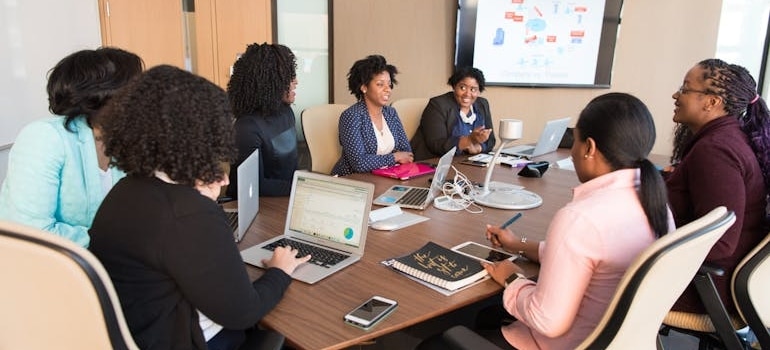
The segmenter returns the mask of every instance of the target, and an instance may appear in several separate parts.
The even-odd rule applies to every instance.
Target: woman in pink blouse
[[[518,321],[485,335],[498,344],[519,349],[573,349],[586,338],[599,322],[621,278],[635,257],[657,238],[674,229],[673,219],[668,209],[664,182],[655,167],[647,158],[656,138],[653,119],[648,109],[639,99],[624,93],[609,93],[593,99],[581,113],[575,129],[575,139],[571,152],[576,173],[582,184],[573,189],[573,199],[554,216],[546,234],[546,240],[538,242],[499,227],[488,225],[486,235],[493,245],[512,252],[519,252],[532,261],[541,263],[537,282],[519,276],[520,269],[510,261],[485,266],[495,280],[506,287],[503,294],[503,308]]]

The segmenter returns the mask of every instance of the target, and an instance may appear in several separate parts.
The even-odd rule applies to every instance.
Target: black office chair
[[[661,334],[667,334],[671,329],[699,338],[699,349],[723,348],[730,349],[744,349],[746,344],[735,332],[749,324],[762,348],[770,349],[770,335],[767,329],[768,323],[762,321],[762,317],[770,322],[770,302],[767,298],[770,293],[770,244],[770,234],[762,242],[744,257],[734,271],[731,281],[734,303],[740,315],[729,315],[722,302],[714,285],[712,275],[724,275],[724,270],[713,266],[703,266],[691,283],[695,286],[707,312],[703,315],[672,312],[665,319]]]
[[[658,330],[662,320],[691,280],[713,245],[735,221],[735,214],[723,207],[718,207],[706,215],[660,238],[640,254],[629,267],[620,282],[607,310],[595,329],[577,348],[582,349],[654,349],[661,346],[658,337]],[[461,325],[445,331],[442,336],[443,340],[455,349],[498,349],[495,345]]]

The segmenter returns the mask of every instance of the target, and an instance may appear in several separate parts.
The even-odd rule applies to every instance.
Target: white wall
[[[21,128],[29,122],[49,115],[47,97],[45,89],[47,72],[62,58],[73,51],[100,46],[101,41],[97,0],[5,0],[0,2],[0,180],[4,179],[7,165],[7,146],[12,143]]]

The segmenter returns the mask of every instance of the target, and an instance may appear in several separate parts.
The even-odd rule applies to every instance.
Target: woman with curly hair
[[[485,89],[485,79],[482,71],[476,68],[466,66],[457,68],[448,81],[453,91],[431,98],[422,115],[419,128],[411,141],[416,160],[421,160],[439,157],[456,146],[456,155],[468,155],[491,151],[495,144],[495,139],[492,129],[493,125],[491,113],[488,101],[484,98],[479,96]]]
[[[339,140],[342,147],[342,155],[331,171],[332,175],[346,175],[358,172],[369,172],[375,169],[413,161],[412,149],[396,110],[388,105],[391,91],[396,83],[395,77],[397,70],[395,66],[388,64],[383,56],[371,55],[363,59],[356,61],[348,73],[348,90],[359,100],[343,112],[339,121]]]
[[[755,81],[745,68],[716,59],[707,59],[698,63],[687,72],[682,85],[672,96],[675,101],[673,121],[679,123],[674,150],[674,166],[666,175],[668,195],[677,226],[687,224],[722,204],[736,213],[736,221],[717,242],[706,258],[707,262],[722,267],[726,273],[722,276],[712,276],[725,306],[731,315],[737,315],[729,285],[732,273],[739,262],[768,232],[766,217],[767,195],[770,188],[770,114],[764,100],[757,94]],[[690,286],[673,307],[674,312],[705,314],[705,310],[694,289]],[[676,326],[676,313],[672,313],[665,323]]]
[[[259,193],[263,196],[287,196],[290,192],[294,172],[298,164],[297,139],[295,127],[296,119],[290,106],[295,100],[297,83],[295,56],[290,49],[281,44],[250,44],[243,55],[235,62],[227,90],[235,118],[235,139],[238,150],[238,157],[232,165],[229,176],[230,182],[227,192],[228,197],[237,199],[237,167],[256,150],[259,150]]]
[[[56,116],[36,121],[24,127],[17,137],[9,155],[8,172],[0,191],[0,219],[13,221],[44,230],[69,239],[84,247],[89,245],[88,229],[103,198],[114,184],[124,176],[123,172],[109,165],[109,158],[104,154],[98,122],[104,106],[117,91],[143,70],[142,60],[135,54],[116,48],[105,47],[94,50],[83,50],[72,53],[58,62],[49,73],[47,87],[49,110]]]
[[[253,326],[279,302],[291,281],[290,274],[310,257],[296,258],[297,251],[289,247],[278,247],[270,260],[264,261],[267,269],[259,280],[250,282],[224,214],[216,202],[221,187],[229,182],[221,163],[230,160],[234,152],[230,109],[225,91],[204,79],[172,66],[158,66],[147,71],[117,96],[108,111],[110,117],[105,129],[106,154],[112,158],[113,163],[127,174],[108,194],[97,213],[90,231],[92,242],[90,249],[103,263],[115,286],[132,335],[141,348],[166,349],[234,349],[246,338],[246,330]]]

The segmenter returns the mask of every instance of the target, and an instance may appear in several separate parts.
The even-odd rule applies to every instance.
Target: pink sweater
[[[501,329],[508,342],[518,349],[572,349],[582,342],[596,326],[603,315],[621,278],[635,257],[654,241],[655,237],[640,203],[636,189],[638,169],[623,169],[599,177],[580,185],[573,190],[573,200],[557,212],[550,225],[544,242],[540,243],[539,254],[541,267],[537,283],[521,279],[513,282],[504,292],[503,299],[504,306],[518,321]],[[674,230],[673,220],[669,212],[669,229]]]

